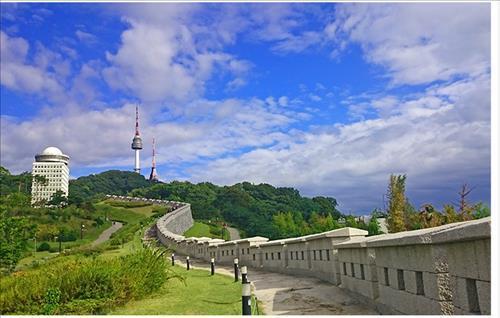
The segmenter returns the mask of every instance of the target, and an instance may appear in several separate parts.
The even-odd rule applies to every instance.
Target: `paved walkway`
[[[94,241],[93,241],[91,245],[92,247],[100,244],[108,240],[114,232],[118,231],[118,230],[124,225],[120,222],[115,221],[113,225],[107,229],[102,232],[98,238]]]
[[[376,315],[380,314],[376,310],[352,298],[342,289],[329,283],[310,277],[303,277],[263,271],[249,268],[248,273],[249,280],[252,281],[253,291],[258,300],[262,302],[264,314],[270,315]],[[196,259],[190,259],[192,268],[209,270],[209,264],[204,261]],[[234,277],[233,267],[228,266],[216,265],[216,272]],[[185,266],[185,256],[177,256],[176,263]]]
[[[228,227],[227,228],[227,229],[229,233],[230,240],[237,240],[241,238],[239,232],[236,228]]]

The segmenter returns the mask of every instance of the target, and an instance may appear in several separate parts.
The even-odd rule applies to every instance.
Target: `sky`
[[[135,127],[135,106],[139,106],[141,135],[144,145],[141,155],[142,175],[150,175],[152,139],[156,139],[157,171],[162,181],[185,180],[228,185],[243,181],[298,188],[304,196],[330,195],[338,200],[341,212],[365,215],[375,208],[383,208],[390,174],[407,174],[407,195],[414,206],[430,203],[441,209],[443,204],[457,202],[460,186],[465,183],[474,188],[469,199],[490,204],[490,5],[474,3],[371,3],[174,3],[141,4],[137,3],[62,3],[40,4],[1,3],[1,131],[1,164],[14,173],[30,171],[34,156],[48,146],[56,146],[70,156],[70,175],[76,177],[113,169],[133,170],[134,153],[130,147]]]

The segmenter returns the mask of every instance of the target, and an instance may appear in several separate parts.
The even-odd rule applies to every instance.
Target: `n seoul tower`
[[[135,165],[134,172],[139,173],[140,173],[140,151],[143,147],[142,140],[139,133],[139,121],[138,108],[136,105],[136,118],[135,131],[135,135],[132,142],[131,147],[135,152]]]

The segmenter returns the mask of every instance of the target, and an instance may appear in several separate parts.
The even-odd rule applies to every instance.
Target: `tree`
[[[473,216],[475,219],[479,219],[481,218],[490,216],[490,208],[482,203],[482,202],[478,203],[474,206]]]
[[[443,211],[445,223],[447,224],[456,222],[460,221],[460,218],[455,209],[452,205],[448,204],[446,205],[444,205]]]
[[[473,219],[473,214],[474,206],[470,205],[467,199],[467,197],[473,189],[468,188],[468,184],[463,184],[461,189],[459,193],[460,199],[459,204],[459,208],[458,212],[460,216],[460,219],[464,221]]]
[[[9,272],[13,270],[18,262],[22,257],[27,248],[29,239],[33,238],[36,227],[29,224],[28,219],[21,217],[12,217],[7,215],[6,211],[0,211],[0,267],[6,268]]]
[[[66,206],[68,202],[68,200],[64,192],[60,190],[57,190],[52,196],[48,203],[48,205],[52,206],[63,207],[61,206]]]
[[[381,234],[382,233],[377,219],[377,215],[373,213],[368,224],[368,230],[369,236]]]
[[[387,196],[389,202],[388,209],[388,226],[389,232],[393,233],[407,230],[406,229],[404,219],[404,212],[406,203],[405,188],[406,175],[391,175],[390,178]]]

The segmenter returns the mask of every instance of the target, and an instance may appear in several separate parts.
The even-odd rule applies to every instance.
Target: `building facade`
[[[33,174],[32,189],[32,204],[50,201],[54,193],[59,190],[68,196],[69,172],[69,156],[63,154],[61,150],[55,147],[48,147],[41,153],[36,155],[33,163],[32,176]]]

